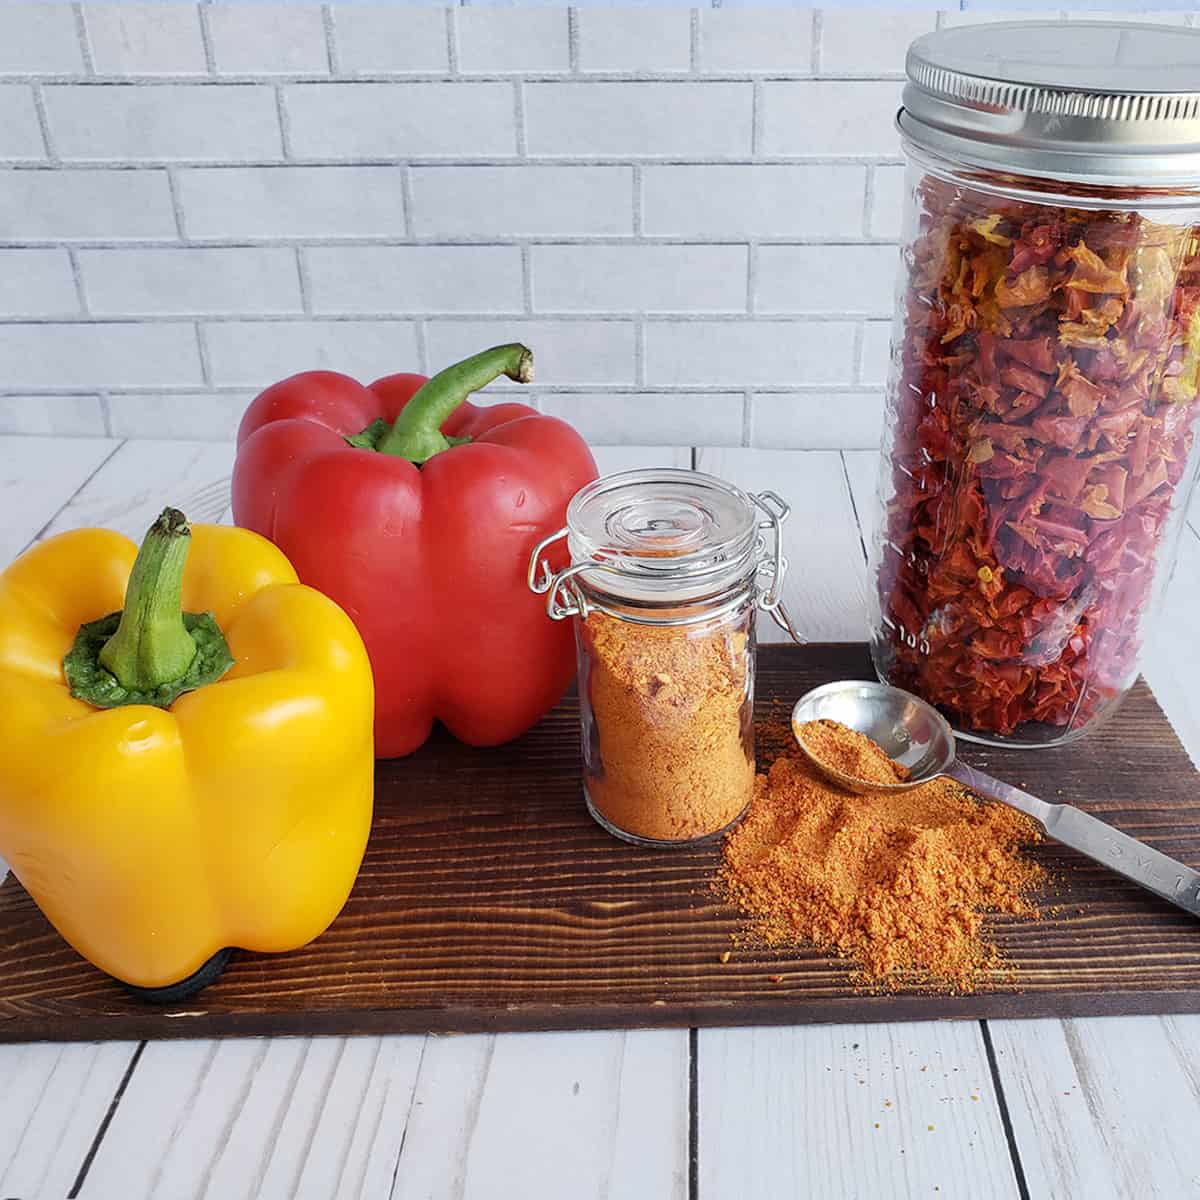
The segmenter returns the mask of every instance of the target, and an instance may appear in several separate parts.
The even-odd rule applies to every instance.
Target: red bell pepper
[[[298,374],[269,387],[251,403],[240,425],[233,483],[233,514],[238,524],[267,536],[286,553],[302,581],[332,597],[354,620],[369,652],[376,683],[375,745],[378,758],[409,754],[426,740],[436,717],[460,740],[476,745],[495,745],[523,733],[553,706],[574,674],[574,652],[570,627],[547,619],[541,602],[526,586],[527,563],[535,543],[564,525],[566,504],[580,487],[597,476],[594,461],[584,441],[565,423],[513,402],[478,408],[465,398],[502,374],[523,383],[532,379],[532,354],[521,345],[506,345],[485,351],[428,379],[416,374],[390,375],[366,387],[345,375],[321,370]]]

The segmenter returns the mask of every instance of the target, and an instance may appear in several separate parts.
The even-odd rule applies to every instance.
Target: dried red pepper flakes
[[[923,222],[911,249],[899,377],[892,399],[892,497],[887,507],[878,582],[884,619],[885,667],[892,682],[928,697],[965,729],[1007,736],[1031,721],[1051,726],[1050,738],[1086,724],[1126,690],[1136,670],[1140,616],[1151,594],[1160,543],[1190,457],[1200,371],[1200,228],[1161,226],[1134,212],[1063,209],[1027,202],[1007,202],[928,177],[919,188]]]

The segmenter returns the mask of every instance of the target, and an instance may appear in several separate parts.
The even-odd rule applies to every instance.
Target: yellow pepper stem
[[[147,693],[185,676],[197,652],[196,644],[184,625],[182,607],[182,579],[192,535],[182,511],[167,507],[148,531],[140,547],[127,586],[125,603],[117,630],[100,651],[99,661],[126,689]]]
[[[192,536],[183,513],[168,507],[150,528],[138,552],[127,585],[124,609],[81,626],[62,664],[65,678],[72,695],[99,708],[145,703],[166,709],[182,694],[216,681],[233,665],[234,659],[212,613],[182,612],[183,575]]]

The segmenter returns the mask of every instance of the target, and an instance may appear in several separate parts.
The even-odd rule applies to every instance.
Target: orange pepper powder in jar
[[[753,704],[755,613],[777,611],[786,568],[781,531],[789,506],[773,492],[754,494],[700,471],[657,468],[613,474],[588,484],[570,501],[565,529],[533,550],[529,567],[530,589],[544,596],[550,618],[575,620],[579,686],[584,794],[590,813],[607,832],[636,844],[655,846],[683,845],[721,833],[742,817],[753,795],[755,771]],[[544,556],[557,537],[566,537],[571,562],[555,571]]]
[[[593,612],[580,626],[581,652],[594,736],[585,756],[585,786],[594,814],[623,833],[654,841],[686,841],[718,833],[740,817],[753,796],[755,773],[749,638],[750,611],[739,618],[676,626],[638,625]]]

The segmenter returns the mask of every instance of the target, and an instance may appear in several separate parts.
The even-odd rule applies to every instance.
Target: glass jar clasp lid
[[[598,601],[589,599],[574,581],[583,573],[605,572],[627,580],[638,578],[617,561],[598,556],[554,572],[545,556],[551,546],[569,535],[569,528],[565,526],[538,543],[531,554],[527,575],[528,586],[534,593],[546,596],[547,614],[556,621],[575,616],[586,619],[593,610],[628,620],[632,619],[628,613],[617,613]],[[757,494],[749,493],[748,497],[766,516],[758,523],[759,535],[753,544],[752,555],[759,560],[754,574],[758,584],[756,604],[760,610],[770,613],[777,624],[797,642],[803,642],[783,607],[782,590],[789,563],[783,553],[782,526],[790,514],[790,506],[774,491],[766,490]],[[655,620],[656,624],[686,624],[695,618],[678,617]],[[770,555],[766,556],[767,539],[770,535]]]

